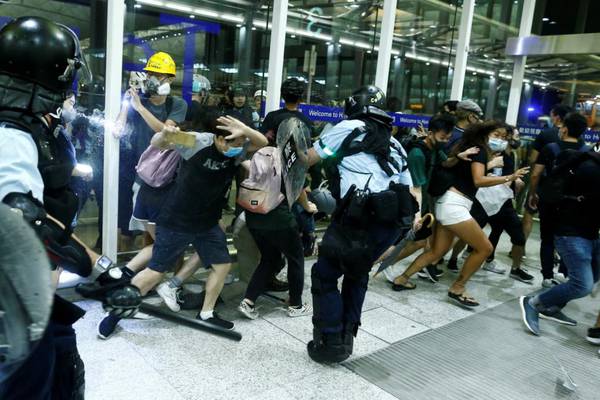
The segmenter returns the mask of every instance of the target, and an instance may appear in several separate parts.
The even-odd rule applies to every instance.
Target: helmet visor
[[[63,74],[59,79],[68,82],[72,82],[77,79],[80,83],[91,83],[93,79],[93,76],[88,66],[81,48],[79,39],[75,33],[68,27],[61,24],[57,24],[64,29],[67,34],[71,36],[75,44],[75,54],[68,61],[68,65]]]

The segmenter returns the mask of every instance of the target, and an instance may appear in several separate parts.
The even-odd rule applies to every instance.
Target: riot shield
[[[283,168],[282,174],[288,202],[290,207],[298,198],[304,186],[306,173],[308,168],[308,151],[310,140],[310,132],[308,126],[298,118],[294,117],[285,120],[279,125],[277,133],[277,146],[281,153]]]

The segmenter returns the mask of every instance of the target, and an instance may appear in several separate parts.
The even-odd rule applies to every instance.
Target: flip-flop
[[[396,291],[412,290],[416,289],[416,285],[413,283],[408,281],[404,284],[400,284],[392,283],[392,288],[395,292]]]
[[[448,296],[452,301],[461,306],[469,308],[473,308],[479,306],[480,304],[473,298],[469,296],[465,296],[464,293],[460,294],[453,293],[449,291],[448,292]]]

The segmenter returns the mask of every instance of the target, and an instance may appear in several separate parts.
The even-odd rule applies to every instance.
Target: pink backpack
[[[268,146],[262,148],[255,153],[251,160],[250,171],[250,176],[240,184],[237,202],[240,206],[249,211],[261,214],[267,214],[278,206],[284,199],[281,189],[282,179],[281,173],[282,169],[281,156],[279,151],[276,147]]]
[[[162,150],[150,145],[142,154],[136,168],[139,177],[148,185],[155,188],[160,188],[172,182],[175,176],[181,157],[177,151],[173,150]]]

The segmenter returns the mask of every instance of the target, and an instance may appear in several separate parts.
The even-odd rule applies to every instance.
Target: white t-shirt
[[[0,201],[9,194],[14,192],[19,193],[25,193],[32,192],[33,197],[43,203],[43,194],[44,186],[42,178],[37,166],[38,162],[38,154],[36,146],[30,134],[20,130],[12,128],[8,128],[0,124]]]

